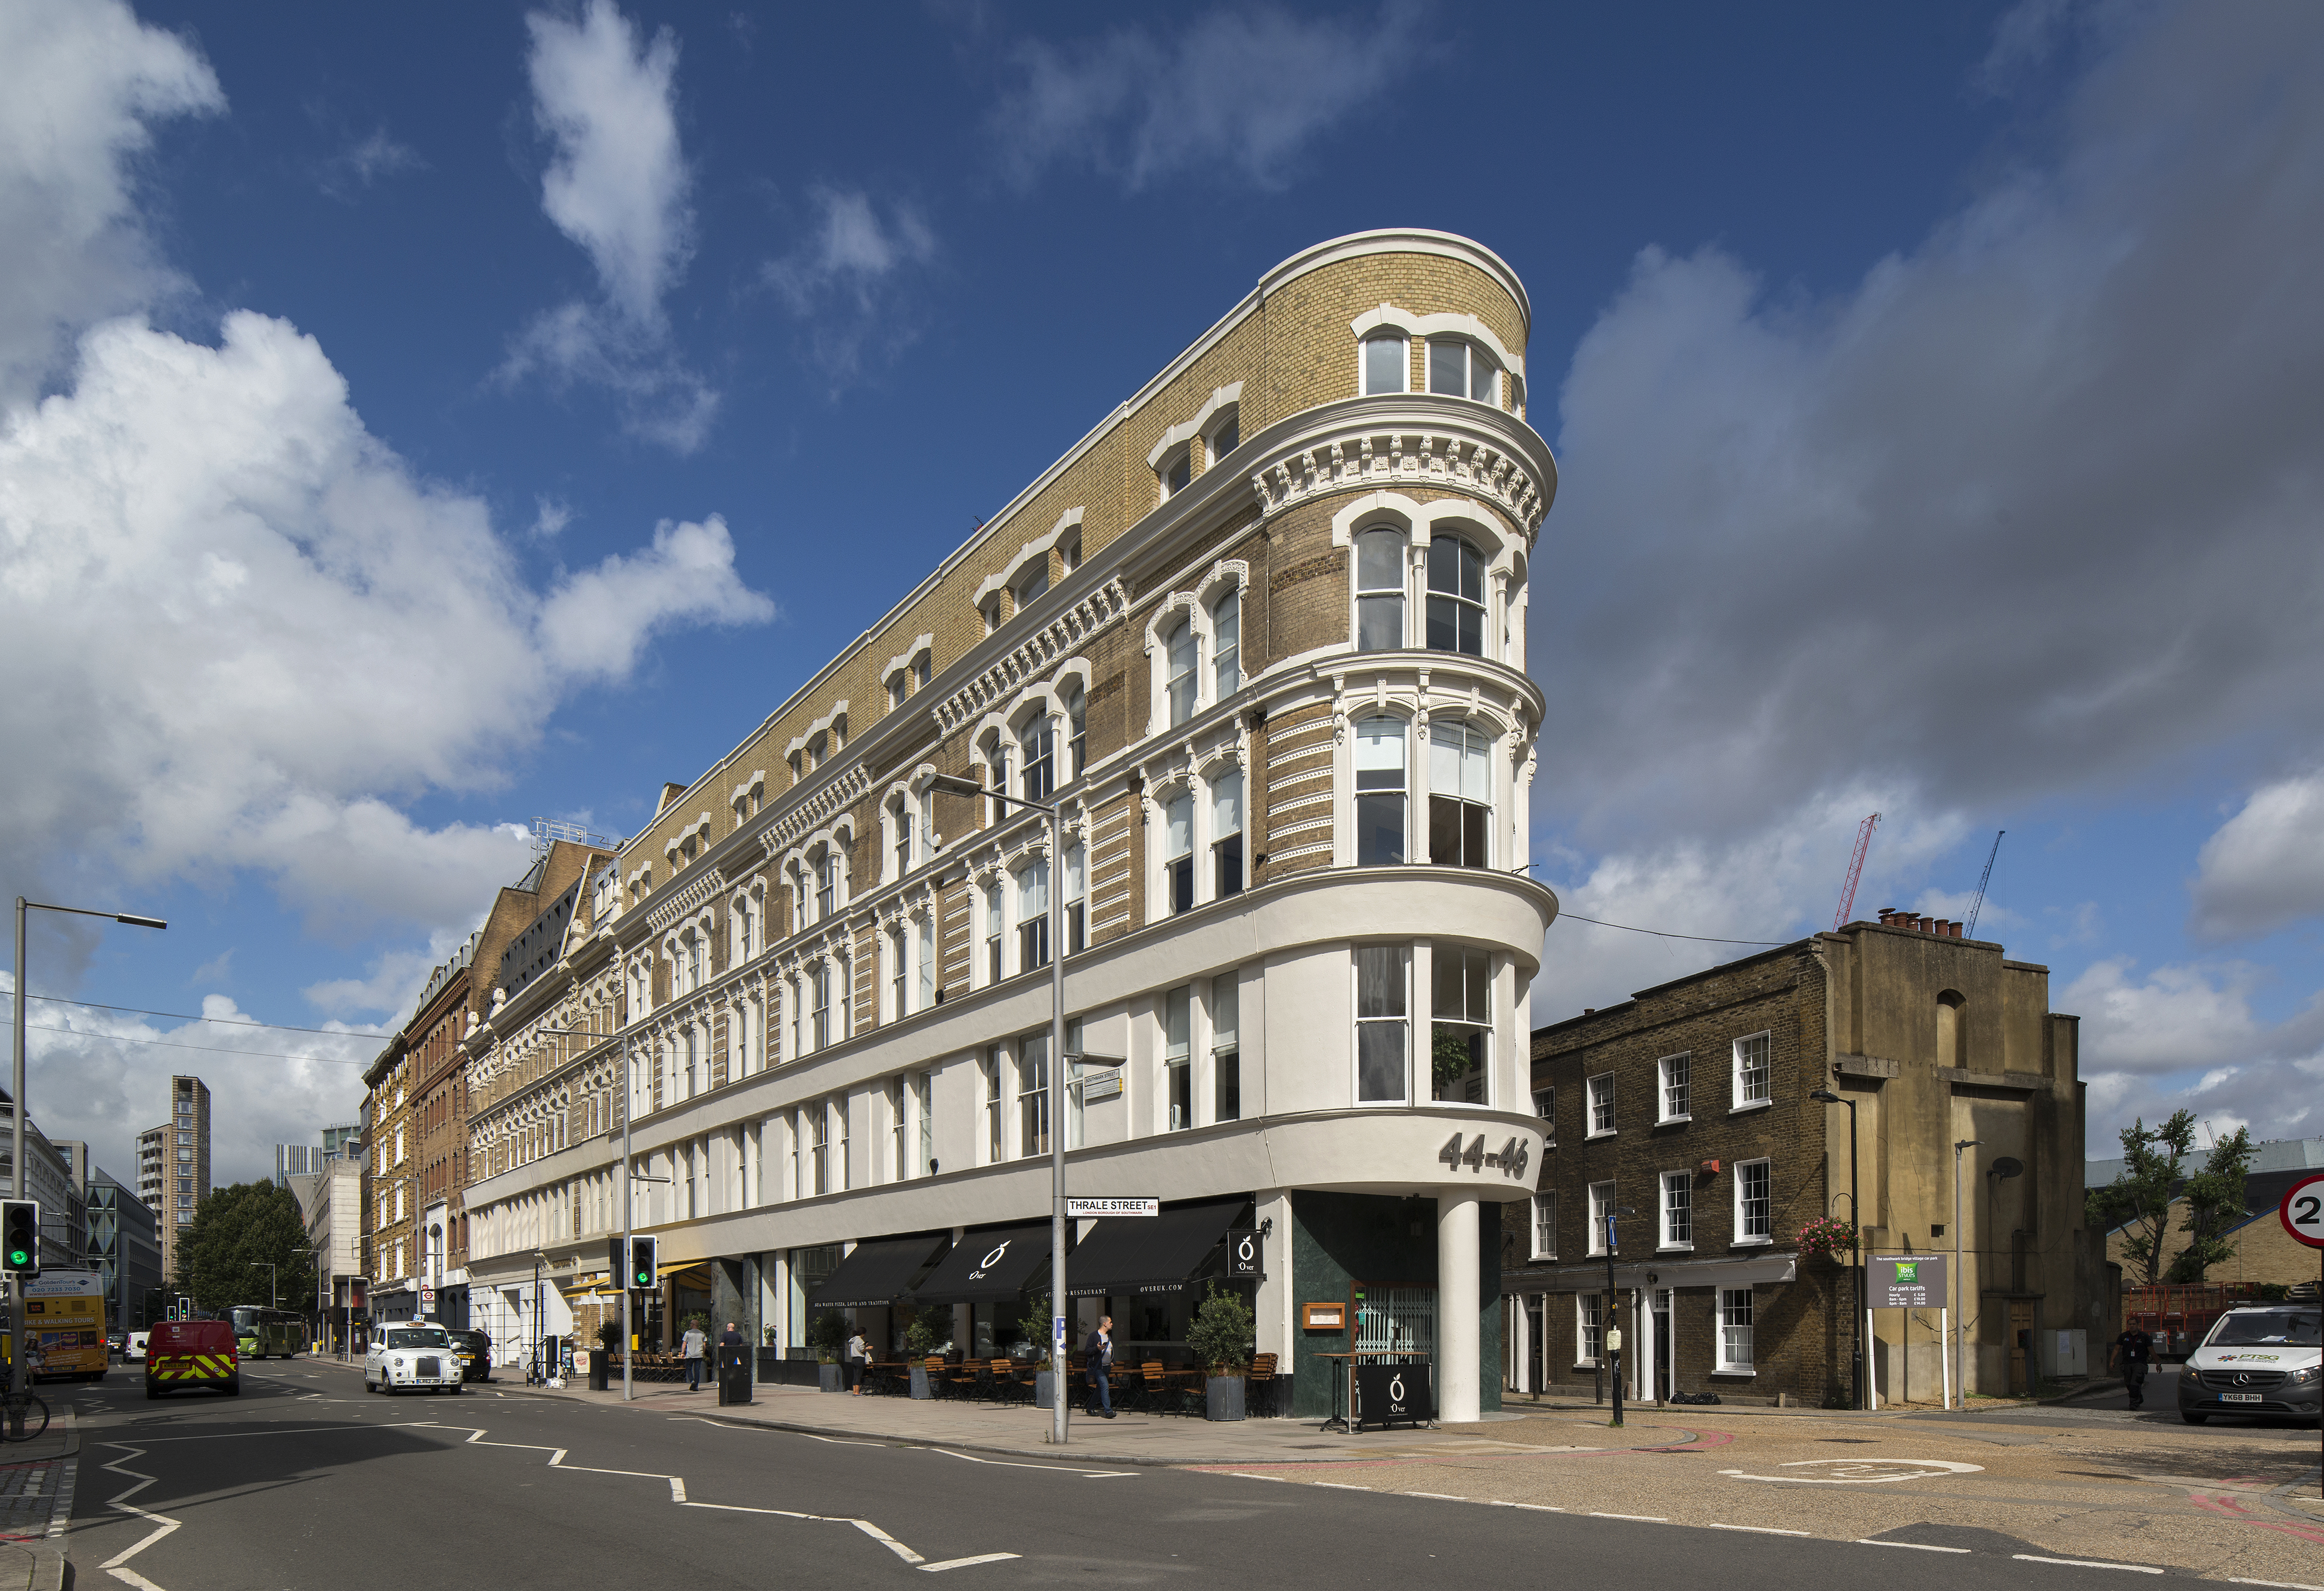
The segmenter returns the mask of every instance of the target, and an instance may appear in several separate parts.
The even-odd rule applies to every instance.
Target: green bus
[[[264,1306],[246,1305],[234,1307],[229,1312],[240,1356],[246,1359],[261,1359],[272,1356],[291,1357],[305,1347],[305,1329],[302,1318],[295,1313]]]

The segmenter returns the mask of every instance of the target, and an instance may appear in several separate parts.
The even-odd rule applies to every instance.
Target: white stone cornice
[[[1508,414],[1465,400],[1406,394],[1329,406],[1269,453],[1249,479],[1266,519],[1317,493],[1403,484],[1433,486],[1472,494],[1504,510],[1532,540],[1549,508],[1556,486],[1554,465],[1531,433]],[[1501,434],[1511,427],[1523,431],[1523,440]]]
[[[647,920],[650,930],[658,935],[681,918],[713,897],[724,886],[725,881],[719,868],[710,867],[699,877],[688,881],[674,894],[658,902],[649,912]]]
[[[759,830],[756,836],[769,859],[779,860],[791,847],[812,833],[835,814],[850,808],[871,786],[871,777],[860,759],[845,768],[770,824]]]
[[[1127,584],[1118,575],[1092,589],[954,694],[935,704],[933,715],[941,733],[948,737],[983,713],[1008,700],[1023,683],[1044,673],[1091,637],[1121,620],[1130,603]]]

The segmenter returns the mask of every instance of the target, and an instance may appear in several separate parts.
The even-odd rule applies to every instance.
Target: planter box
[[[825,1393],[840,1393],[844,1391],[842,1367],[835,1363],[818,1364],[817,1374],[819,1391]]]
[[[909,1372],[910,1384],[910,1396],[917,1400],[931,1400],[934,1396],[926,1366],[924,1363],[912,1365]]]
[[[1245,1420],[1246,1384],[1241,1376],[1214,1376],[1207,1377],[1205,1383],[1205,1416],[1208,1421],[1238,1421]]]

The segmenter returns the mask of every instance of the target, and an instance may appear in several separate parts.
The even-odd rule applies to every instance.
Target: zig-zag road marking
[[[123,1449],[123,1460],[106,1463],[101,1467],[132,1479],[135,1483],[108,1500],[108,1506],[143,1519],[156,1526],[152,1532],[100,1566],[115,1579],[143,1591],[161,1591],[159,1587],[126,1566],[129,1560],[180,1528],[182,1522],[134,1506],[128,1499],[156,1482],[156,1477],[124,1467],[125,1460],[143,1456],[145,1449],[134,1448],[125,1443],[107,1442],[101,1445]]]

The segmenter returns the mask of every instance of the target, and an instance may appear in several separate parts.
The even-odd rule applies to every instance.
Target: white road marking
[[[1856,1544],[1859,1544],[1956,1554],[1968,1554],[1971,1550],[1965,1548],[1940,1546],[1919,1543],[1884,1540],[1873,1539],[1858,1539]]]
[[[1668,1522],[1667,1518],[1661,1516],[1641,1516],[1593,1511],[1591,1516],[1645,1522]]]
[[[1535,1511],[1554,1512],[1567,1512],[1563,1508],[1558,1506],[1521,1503],[1513,1503],[1510,1506]]]
[[[990,1458],[931,1446],[924,1450],[964,1461],[989,1467],[1019,1467],[1065,1474],[1078,1475],[1084,1478],[1132,1478],[1137,1472],[1130,1470],[1085,1470],[1068,1466]],[[1273,1476],[1252,1476],[1251,1478],[1277,1479]]]
[[[1020,1556],[1013,1553],[999,1552],[973,1556],[930,1563],[926,1561],[917,1566],[925,1572],[940,1572],[964,1567],[1012,1559]]]
[[[2278,1582],[2247,1578],[2229,1577],[2228,1583],[2274,1588],[2273,1591],[2324,1591],[2324,1587],[2310,1586],[2301,1583]]]
[[[860,1530],[882,1543],[909,1564],[918,1564],[925,1561],[923,1557],[900,1542],[867,1519],[856,1518],[851,1522]]]
[[[1940,1478],[1953,1475],[1982,1472],[1983,1466],[1957,1461],[1900,1458],[1888,1460],[1867,1459],[1824,1459],[1800,1461],[1777,1466],[1785,1469],[1819,1468],[1830,1473],[1812,1475],[1764,1475],[1739,1469],[1721,1469],[1719,1474],[1733,1478],[1784,1484],[1830,1485],[1865,1485]]]
[[[832,1445],[843,1445],[884,1447],[889,1444],[875,1440],[842,1439],[822,1436],[808,1432],[796,1432],[791,1434],[804,1435],[809,1439]],[[705,1420],[704,1423],[712,1423]]]
[[[156,1477],[124,1467],[123,1461],[108,1462],[102,1467],[133,1479],[135,1483],[108,1501],[108,1506],[145,1520],[158,1528],[100,1566],[113,1577],[141,1591],[162,1591],[159,1586],[126,1567],[129,1560],[180,1528],[183,1522],[139,1508],[127,1500],[156,1481]],[[124,1460],[143,1456],[144,1450],[115,1441],[102,1444],[122,1449]]]
[[[1465,1501],[1466,1499],[1454,1494],[1418,1491],[1409,1491],[1400,1494],[1405,1495],[1443,1500]]]
[[[1314,1482],[1316,1485],[1330,1489],[1342,1489],[1369,1492],[1371,1488],[1347,1483]]]
[[[1708,1523],[1707,1528],[1757,1533],[1766,1533],[1792,1537],[1805,1537],[1812,1535],[1810,1531],[1766,1527],[1731,1524],[1713,1522]]]
[[[63,1535],[69,1524],[77,1480],[78,1458],[65,1460],[62,1467],[59,1489],[51,1504],[51,1518],[46,1534],[52,1539]]]
[[[2012,1555],[2014,1559],[2062,1566],[2113,1569],[2159,1575],[2165,1571],[2161,1568],[2110,1561],[2072,1559],[2020,1553]]]
[[[1229,1472],[1241,1478],[1247,1478],[1275,1482],[1284,1482],[1286,1477],[1277,1476],[1264,1475],[1247,1472]]]

